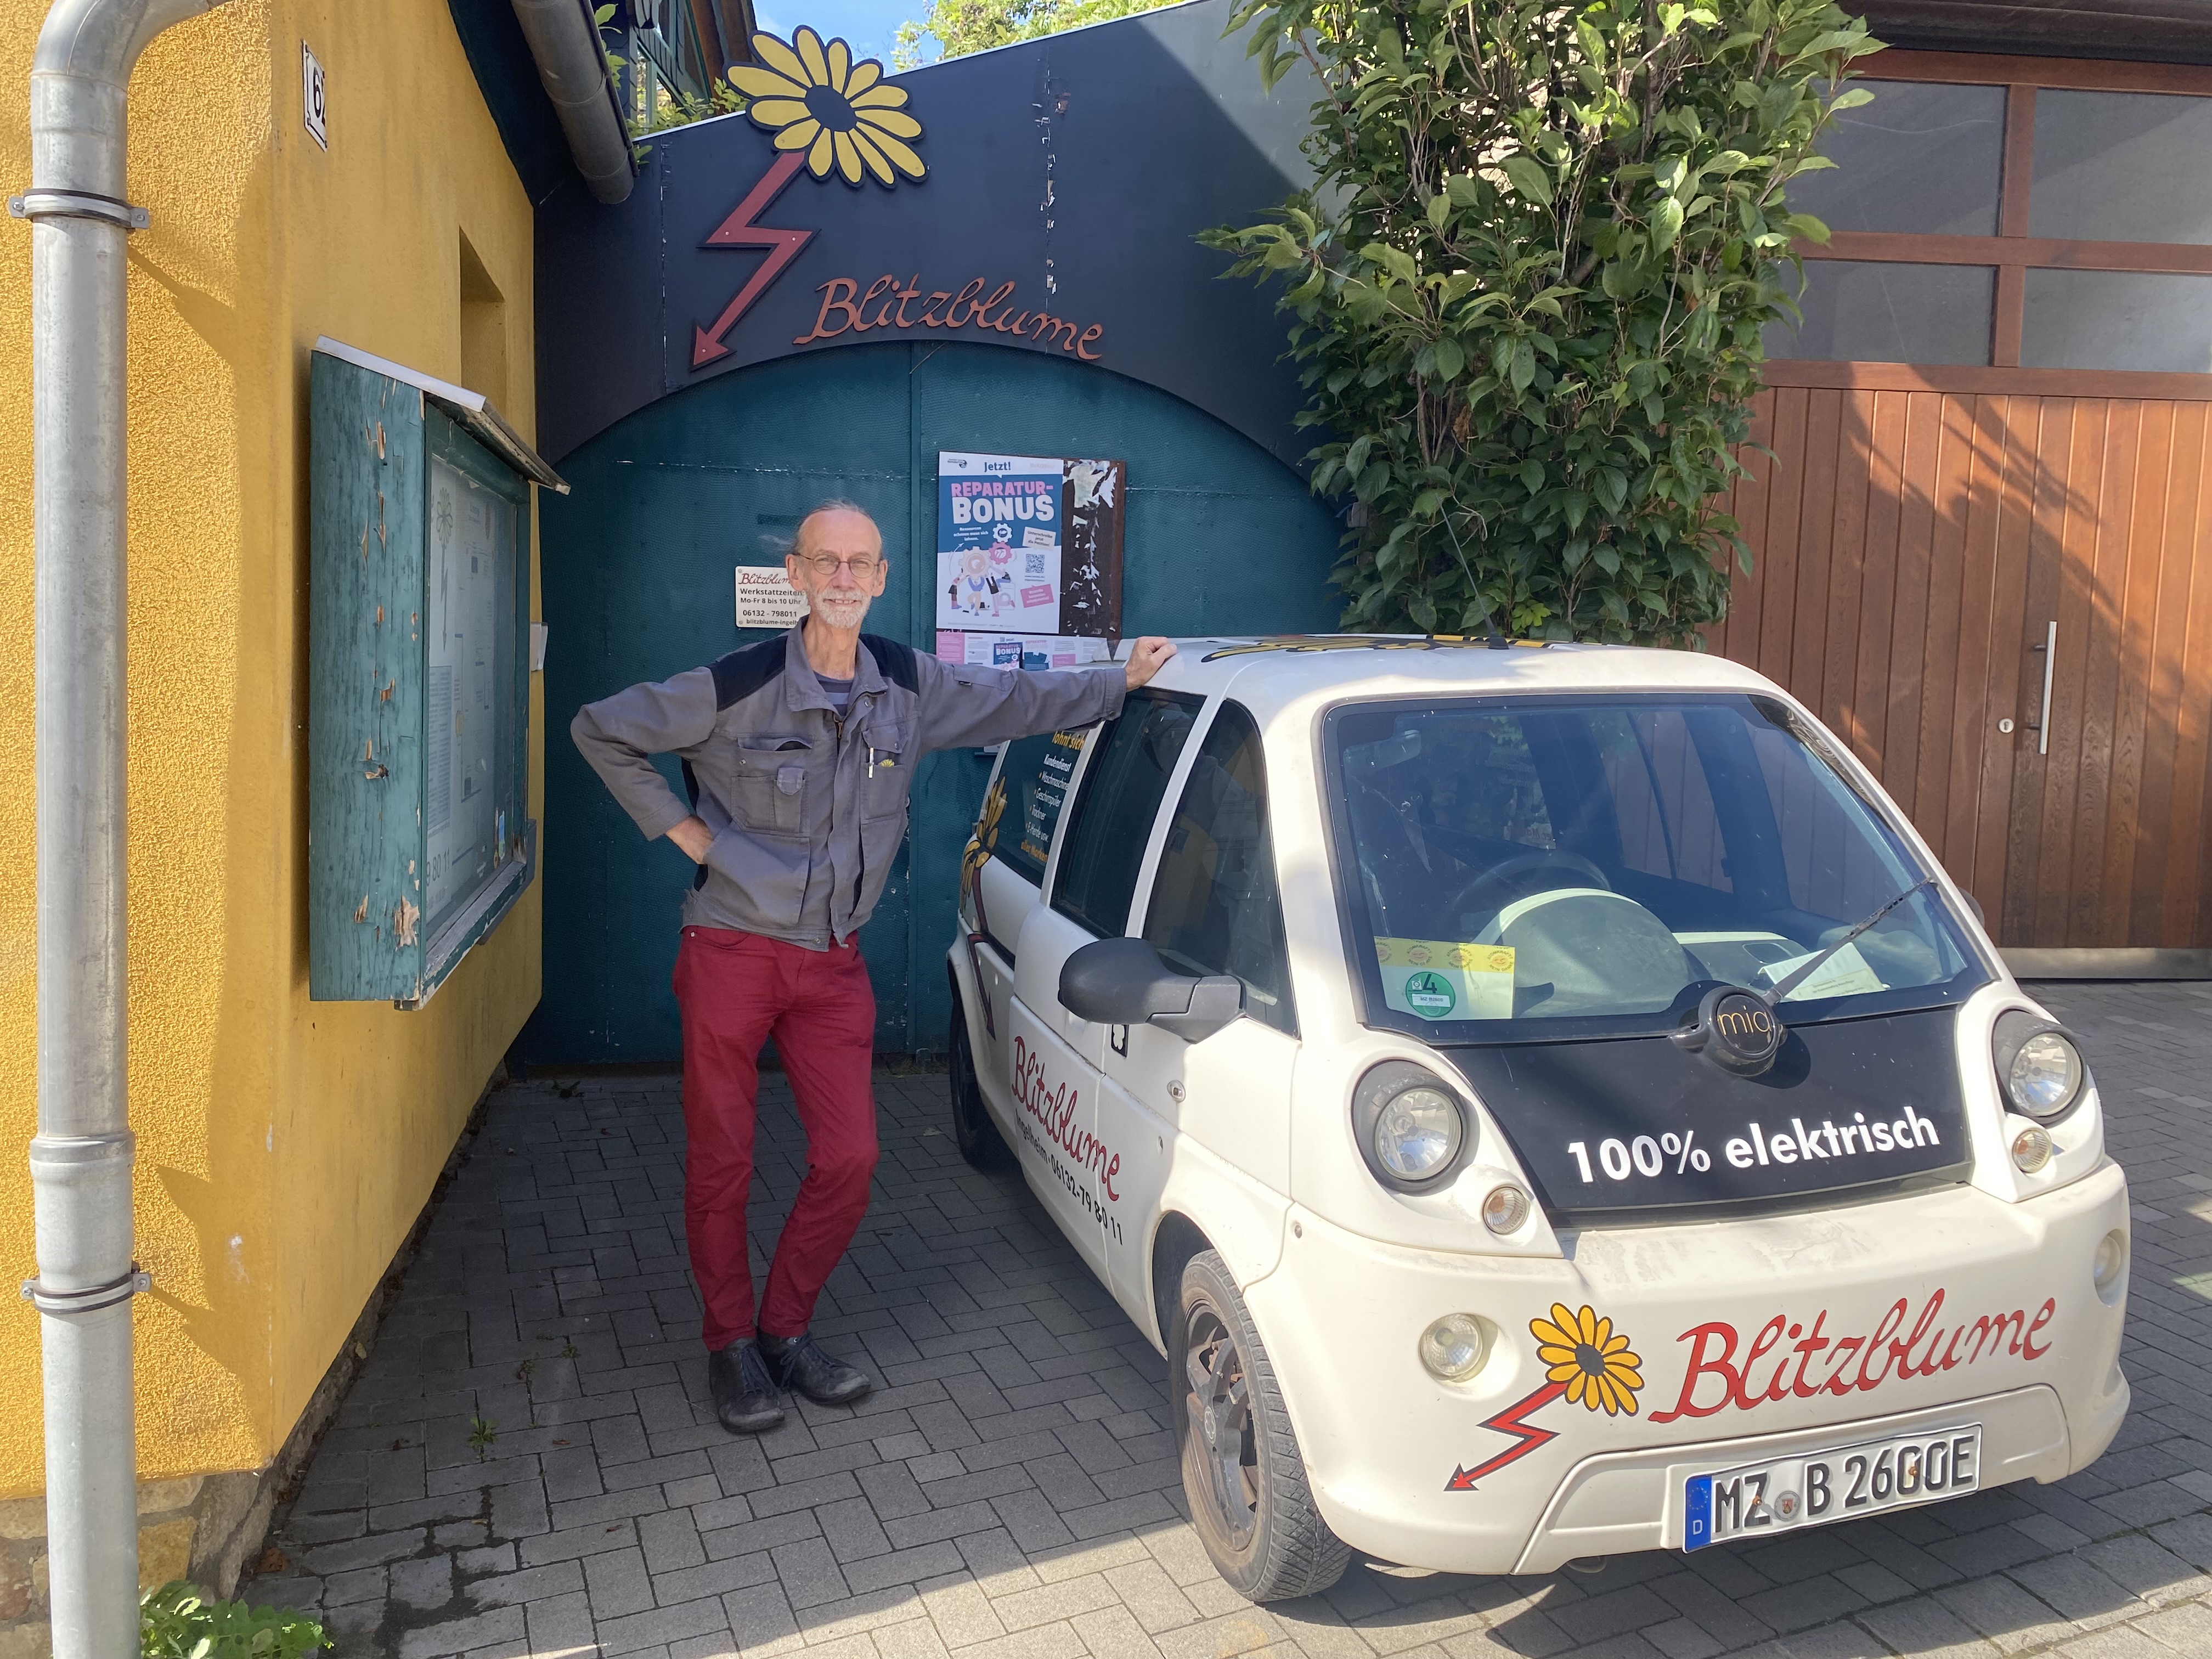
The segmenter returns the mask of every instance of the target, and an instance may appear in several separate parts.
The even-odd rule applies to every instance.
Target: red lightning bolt
[[[1566,1382],[1549,1382],[1486,1421],[1480,1426],[1516,1437],[1518,1443],[1470,1470],[1458,1466],[1447,1483],[1446,1491],[1471,1491],[1480,1478],[1503,1468],[1558,1437],[1555,1432],[1534,1426],[1522,1420],[1528,1414],[1565,1395]]]
[[[767,248],[767,258],[720,314],[711,329],[696,328],[692,368],[696,369],[729,353],[721,339],[816,234],[811,230],[763,227],[754,222],[797,174],[805,162],[805,151],[784,152],[702,246]]]

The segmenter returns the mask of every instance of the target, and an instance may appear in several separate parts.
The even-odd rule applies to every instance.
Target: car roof
[[[1163,689],[1206,695],[1231,694],[1262,719],[1304,699],[1335,702],[1347,696],[1628,690],[1669,692],[1729,691],[1784,695],[1770,680],[1740,664],[1703,652],[1568,642],[1516,641],[1500,650],[1482,639],[1446,635],[1348,635],[1190,636],[1176,640],[1177,652],[1152,683]]]

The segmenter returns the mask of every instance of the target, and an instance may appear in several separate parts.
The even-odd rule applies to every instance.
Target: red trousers
[[[871,1073],[876,1006],[857,941],[816,951],[738,930],[684,927],[673,982],[683,1019],[683,1103],[687,1137],[684,1210],[690,1256],[704,1305],[703,1339],[711,1351],[757,1334],[793,1337],[806,1331],[822,1286],[851,1242],[866,1210],[878,1149]],[[758,1052],[771,1034],[775,1040],[807,1138],[808,1168],[778,1241],[757,1316],[747,1249],[746,1210],[753,1171]]]

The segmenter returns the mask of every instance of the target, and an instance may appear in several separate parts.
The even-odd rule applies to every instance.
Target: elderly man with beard
[[[876,1008],[856,935],[874,908],[905,832],[910,779],[923,754],[1090,724],[1117,714],[1126,691],[1146,683],[1176,649],[1165,639],[1136,639],[1124,663],[1046,673],[949,665],[860,629],[889,573],[877,525],[851,502],[828,501],[802,520],[786,569],[810,604],[807,619],[787,633],[659,683],[636,685],[580,709],[570,727],[579,749],[648,838],[666,836],[699,866],[685,903],[674,985],[683,1022],[686,1233],[703,1304],[709,1390],[719,1420],[732,1433],[761,1433],[782,1421],[781,1391],[830,1404],[855,1401],[873,1385],[867,1374],[829,1355],[808,1332],[817,1296],[863,1217],[878,1148],[870,1079]],[[808,1168],[778,1241],[757,1313],[745,1245],[759,1051],[774,1036],[808,1141]],[[679,756],[690,803],[678,798],[647,758],[657,752]]]

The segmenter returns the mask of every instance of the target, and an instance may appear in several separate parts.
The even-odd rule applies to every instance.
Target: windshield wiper
[[[1789,994],[1818,970],[1845,946],[1856,940],[1904,902],[1919,891],[1933,884],[1935,878],[1929,874],[1900,892],[1780,981],[1763,998],[1770,1008],[1777,1006]]]

